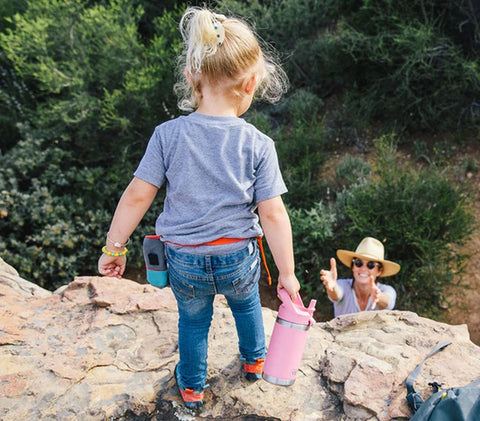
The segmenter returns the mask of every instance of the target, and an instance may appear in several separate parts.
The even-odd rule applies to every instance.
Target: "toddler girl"
[[[181,109],[195,112],[165,122],[156,128],[131,182],[120,199],[107,236],[106,246],[99,262],[99,271],[102,275],[121,277],[126,265],[126,242],[150,206],[159,188],[166,182],[166,196],[163,209],[156,222],[156,233],[164,240],[170,285],[177,301],[179,314],[178,335],[180,360],[175,370],[175,376],[182,397],[187,407],[195,409],[202,405],[207,373],[208,334],[213,312],[214,294],[224,294],[235,319],[244,376],[252,382],[261,377],[265,352],[265,338],[258,284],[261,270],[257,237],[265,235],[279,273],[277,289],[285,288],[293,298],[300,289],[294,270],[291,227],[281,196],[287,191],[280,172],[273,140],[239,117],[248,110],[255,95],[275,103],[286,90],[286,75],[262,49],[252,29],[244,22],[199,8],[188,8],[182,17],[180,27],[184,42],[179,81],[175,86]]]

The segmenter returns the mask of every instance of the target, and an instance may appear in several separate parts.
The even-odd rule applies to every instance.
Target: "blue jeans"
[[[239,341],[240,358],[250,361],[265,357],[265,338],[258,284],[261,268],[257,241],[252,240],[246,248],[224,255],[196,255],[177,252],[166,242],[166,252],[170,285],[177,301],[179,314],[178,337],[180,360],[178,367],[178,381],[180,387],[201,390],[205,387],[207,373],[207,361],[208,335],[213,313],[213,303],[215,294],[223,294],[226,298],[234,317]]]

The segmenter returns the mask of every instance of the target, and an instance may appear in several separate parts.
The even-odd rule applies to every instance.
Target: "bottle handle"
[[[305,309],[305,307],[299,293],[296,294],[295,300],[292,300],[288,292],[282,287],[279,292],[280,299],[285,306],[289,307],[294,311],[300,311],[305,312],[310,315],[308,322],[308,325],[312,326],[316,323],[312,316],[315,310],[316,300],[311,300],[309,307]]]
[[[297,292],[295,299],[296,300],[293,300],[286,289],[282,288],[281,290],[280,288],[279,295],[281,300],[285,305],[294,304],[303,308],[304,308],[303,302],[301,298],[299,293]]]

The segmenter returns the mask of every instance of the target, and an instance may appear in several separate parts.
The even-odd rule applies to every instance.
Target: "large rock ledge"
[[[209,349],[209,388],[206,392],[206,405],[195,414],[183,407],[172,374],[178,355],[176,346],[177,326],[176,304],[170,289],[160,290],[124,279],[80,277],[52,294],[21,278],[15,270],[0,259],[0,419],[4,421],[71,420],[319,420],[408,420],[411,414],[406,404],[404,379],[437,342],[450,340],[454,343],[426,362],[416,385],[427,395],[430,381],[435,380],[447,387],[463,385],[480,375],[480,348],[471,342],[466,325],[452,326],[432,321],[410,312],[390,311],[343,316],[311,328],[301,367],[294,385],[290,387],[275,386],[261,380],[251,385],[240,374],[235,327],[230,311],[222,299],[217,299]],[[273,329],[277,312],[264,308],[263,312],[268,339]]]

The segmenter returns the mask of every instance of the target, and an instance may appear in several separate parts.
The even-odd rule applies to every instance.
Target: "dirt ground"
[[[475,344],[480,345],[480,228],[478,228],[470,240],[461,250],[471,255],[470,259],[468,260],[463,282],[465,286],[457,287],[450,287],[447,292],[446,296],[449,301],[445,316],[446,322],[453,325],[463,324],[467,324],[471,339]],[[475,209],[477,225],[480,225],[480,201],[477,199]],[[480,187],[480,184],[477,179],[476,185]]]
[[[467,243],[458,250],[470,256],[466,263],[466,268],[461,282],[459,286],[452,286],[447,289],[445,296],[448,306],[444,314],[446,322],[451,325],[466,324],[468,328],[472,342],[480,346],[480,167],[474,171],[467,172],[464,176],[471,188],[471,193],[474,204],[475,230]],[[453,159],[454,164],[458,167],[461,162],[467,159],[471,162],[475,161],[480,166],[480,148],[478,138],[459,150]]]

